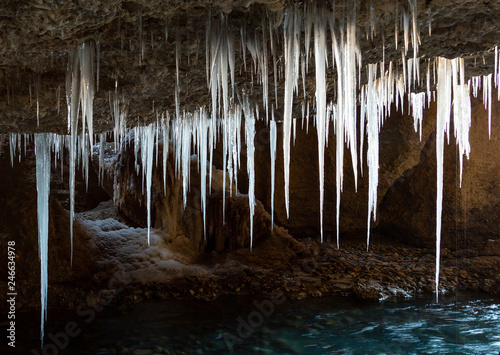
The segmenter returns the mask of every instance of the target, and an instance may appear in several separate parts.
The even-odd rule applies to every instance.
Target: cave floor
[[[435,292],[435,250],[411,247],[379,235],[374,237],[367,253],[366,242],[360,236],[351,236],[341,241],[341,248],[337,249],[336,242],[328,241],[320,243],[311,238],[300,239],[302,249],[279,254],[275,250],[291,249],[288,240],[270,239],[257,244],[252,251],[244,248],[233,251],[207,253],[195,261],[196,268],[188,270],[166,282],[139,282],[128,284],[118,297],[120,304],[124,306],[150,299],[194,299],[212,301],[222,296],[241,295],[256,297],[268,297],[279,292],[292,299],[315,298],[329,296],[348,296],[363,300],[381,300],[389,298],[406,298],[422,294]],[[444,295],[462,291],[477,291],[495,294],[498,289],[494,272],[500,266],[500,256],[480,256],[473,250],[462,250],[455,252],[442,248],[441,266],[439,290]]]

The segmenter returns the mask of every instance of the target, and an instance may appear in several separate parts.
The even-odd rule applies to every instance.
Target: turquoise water
[[[426,354],[500,354],[500,300],[475,294],[464,294],[457,296],[442,296],[438,304],[431,296],[406,300],[366,303],[344,298],[327,298],[307,300],[287,300],[284,296],[271,300],[242,297],[222,298],[214,302],[172,300],[168,301],[148,301],[137,304],[127,310],[121,311],[111,306],[106,307],[91,320],[88,314],[84,317],[73,311],[64,312],[50,311],[47,334],[59,334],[59,344],[65,345],[60,354],[157,354],[162,353],[185,354],[211,354],[230,353],[232,349],[237,354]],[[81,328],[81,332],[64,344],[61,332],[69,321],[74,321]],[[37,328],[31,332],[34,338],[19,341],[36,346]],[[32,319],[38,326],[38,318]],[[52,343],[48,338],[46,345]]]

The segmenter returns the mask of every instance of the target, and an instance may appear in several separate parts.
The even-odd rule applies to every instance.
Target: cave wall
[[[442,236],[442,246],[448,248],[463,248],[470,247],[482,249],[487,240],[500,238],[500,163],[500,104],[495,98],[492,103],[491,138],[488,137],[488,112],[485,108],[482,100],[472,98],[471,103],[472,120],[469,137],[471,146],[470,159],[464,159],[462,187],[460,189],[459,162],[455,139],[451,132],[449,144],[445,144],[444,157]],[[383,233],[391,235],[403,241],[420,246],[431,246],[435,244],[435,228],[436,218],[435,211],[436,189],[436,138],[434,132],[428,138],[421,152],[418,164],[403,173],[387,192],[380,204],[379,228]],[[434,120],[435,113],[426,110],[424,120]]]

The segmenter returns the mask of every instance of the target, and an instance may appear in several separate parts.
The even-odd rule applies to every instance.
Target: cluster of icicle
[[[437,89],[436,292],[438,296],[443,182],[443,150],[445,133],[449,140],[452,116],[455,136],[460,154],[460,182],[462,174],[463,156],[469,157],[470,91],[476,98],[481,84],[491,126],[492,74],[465,81],[464,59],[427,59],[427,77],[421,76],[418,48],[420,41],[415,0],[410,0],[410,13],[404,12],[397,20],[395,26],[396,48],[398,44],[399,25],[403,27],[404,47],[401,51],[401,61],[363,65],[361,52],[356,37],[356,2],[342,9],[341,20],[336,20],[335,11],[307,3],[302,7],[295,6],[286,10],[282,27],[283,38],[281,42],[271,20],[262,22],[261,28],[251,33],[243,24],[239,32],[242,60],[252,79],[250,87],[243,87],[235,82],[236,46],[228,15],[221,15],[219,20],[208,19],[206,29],[206,69],[208,90],[211,95],[210,112],[204,106],[193,112],[181,112],[179,78],[180,44],[176,44],[176,65],[175,112],[159,114],[149,126],[127,128],[123,98],[115,85],[115,91],[109,93],[110,115],[115,123],[113,134],[116,149],[120,149],[125,136],[133,132],[137,175],[142,175],[142,187],[147,191],[148,243],[151,226],[151,197],[153,160],[158,167],[159,141],[163,141],[163,159],[164,191],[167,183],[166,173],[170,142],[174,151],[176,176],[182,179],[184,207],[190,183],[191,155],[195,153],[201,177],[201,205],[205,233],[207,195],[211,190],[213,154],[217,141],[222,139],[223,157],[223,185],[236,186],[242,146],[242,129],[244,134],[249,182],[248,196],[251,216],[250,249],[253,245],[253,218],[255,202],[254,144],[256,120],[263,120],[270,130],[271,180],[271,214],[273,218],[275,167],[277,144],[277,123],[282,123],[283,135],[285,207],[289,217],[289,178],[292,128],[295,137],[294,97],[302,102],[302,126],[308,126],[310,103],[315,110],[314,123],[317,133],[320,200],[320,228],[323,241],[324,153],[328,145],[329,129],[332,122],[336,140],[336,206],[337,246],[339,246],[339,216],[343,177],[344,145],[350,148],[355,184],[359,170],[363,174],[363,148],[366,135],[369,190],[367,228],[367,249],[369,245],[371,220],[376,219],[379,154],[379,133],[386,117],[390,116],[392,103],[399,110],[404,111],[405,96],[414,119],[414,126],[422,138],[423,108],[436,98],[436,92],[431,92],[431,82]],[[86,179],[93,142],[99,140],[99,176],[102,180],[107,133],[101,133],[94,139],[93,124],[93,98],[97,88],[95,48],[91,43],[85,43],[69,53],[66,88],[69,135],[35,134],[37,170],[39,245],[42,274],[42,336],[46,316],[48,225],[48,204],[51,150],[55,153],[56,160],[62,160],[64,149],[69,150],[71,231],[74,216],[75,170],[80,163]],[[21,140],[27,145],[31,137],[12,133],[9,137],[12,163],[21,153]],[[259,107],[249,99],[255,80],[262,85],[264,116],[259,118]],[[310,56],[314,56],[315,93],[313,102],[309,102],[306,93]],[[275,101],[269,98],[269,60],[273,66]],[[499,86],[499,53],[495,47],[494,85]],[[278,103],[278,78],[284,78],[284,101]],[[334,83],[334,97],[327,98],[327,80]],[[275,121],[275,110],[282,105],[283,122]],[[406,59],[411,36],[413,57]],[[420,93],[411,92],[415,86],[428,88]],[[361,72],[366,73],[366,83],[361,85]],[[223,220],[225,216],[225,187],[223,193]],[[283,60],[277,61],[278,53],[283,53]],[[302,78],[303,96],[298,88]],[[372,25],[371,32],[372,37],[376,28]]]

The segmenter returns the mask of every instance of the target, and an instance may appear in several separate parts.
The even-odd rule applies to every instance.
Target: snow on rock
[[[133,228],[120,222],[113,218],[107,218],[103,220],[80,220],[81,223],[93,237],[93,244],[99,251],[96,262],[98,266],[111,271],[113,281],[126,285],[133,284],[145,284],[166,282],[187,274],[202,274],[207,273],[201,267],[190,265],[196,254],[188,238],[184,236],[179,236],[172,238],[164,232],[159,230],[151,230],[149,246],[147,240],[148,228]]]

